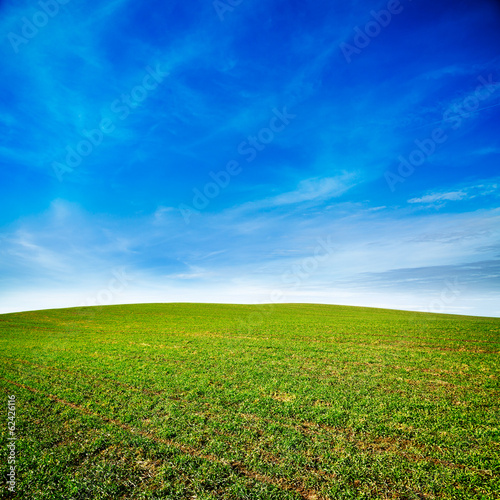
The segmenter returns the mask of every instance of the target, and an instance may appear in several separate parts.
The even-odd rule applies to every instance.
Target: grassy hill
[[[499,383],[500,319],[415,313],[377,309],[319,305],[289,305],[257,306],[198,304],[145,304],[137,305],[79,308],[0,315],[0,386],[3,392],[2,417],[2,498],[43,499],[276,499],[399,498],[494,499],[500,490]],[[16,493],[11,493],[5,488],[7,473],[7,395],[15,395],[15,437]]]

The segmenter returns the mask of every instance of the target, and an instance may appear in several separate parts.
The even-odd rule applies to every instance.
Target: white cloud
[[[432,204],[437,202],[458,201],[468,199],[472,199],[477,197],[490,195],[498,191],[499,181],[498,179],[491,179],[487,181],[479,181],[476,183],[463,186],[456,186],[455,190],[451,191],[430,193],[421,197],[412,198],[408,200],[408,203],[417,204],[415,203]]]
[[[485,261],[497,258],[499,246],[499,210],[479,211],[467,214],[437,214],[415,216],[410,225],[405,217],[392,210],[348,212],[339,207],[336,213],[313,210],[316,215],[266,216],[252,232],[247,234],[237,231],[220,220],[221,215],[202,214],[198,231],[190,231],[168,211],[159,210],[166,224],[158,226],[154,212],[132,222],[85,212],[76,205],[58,200],[42,215],[21,220],[3,237],[0,245],[2,312],[77,305],[89,298],[110,295],[106,291],[114,269],[124,267],[128,275],[134,276],[123,292],[112,297],[116,303],[197,301],[247,303],[269,302],[272,289],[283,289],[287,301],[337,303],[405,308],[424,308],[429,300],[425,293],[440,293],[440,288],[423,291],[407,279],[403,284],[408,297],[402,300],[401,289],[391,289],[401,276],[392,270],[428,268],[439,270],[439,266],[458,266],[480,260]],[[298,198],[315,200],[336,191],[336,183],[299,184],[299,189],[284,194],[286,203]],[[481,292],[481,283],[492,283],[490,271],[475,271],[479,291],[471,290],[469,298],[478,298],[467,312],[473,314],[486,311],[478,297],[489,294],[488,290]],[[311,260],[320,241],[331,241],[332,256],[317,265]],[[380,273],[381,279],[371,284],[364,277],[368,273]],[[301,279],[299,287],[290,286],[290,274]],[[243,222],[255,220],[256,214],[252,211],[243,217]],[[273,207],[279,199],[280,195],[273,198]],[[463,307],[458,301],[452,307]]]
[[[467,193],[463,191],[455,191],[451,192],[439,193],[435,193],[428,195],[426,195],[420,198],[413,198],[407,201],[410,203],[434,203],[438,201],[454,201],[461,200],[468,197]]]
[[[274,208],[306,202],[321,202],[341,195],[355,185],[355,174],[344,174],[336,177],[312,178],[301,180],[296,189],[273,196],[259,200],[245,203],[236,208],[236,210],[258,210],[270,208]]]

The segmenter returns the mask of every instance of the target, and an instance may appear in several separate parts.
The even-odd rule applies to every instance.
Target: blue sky
[[[0,312],[96,304],[187,301],[255,303],[306,302],[361,305],[427,311],[500,316],[500,137],[500,4],[491,0],[433,2],[409,0],[333,2],[265,1],[112,1],[50,0],[46,2],[0,0],[0,194]]]

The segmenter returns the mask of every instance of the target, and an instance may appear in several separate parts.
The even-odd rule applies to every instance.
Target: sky
[[[135,2],[131,0],[0,0],[0,313],[74,306],[148,302],[303,303],[340,304],[471,315],[500,316],[500,2],[489,0],[391,0],[387,1],[209,0]]]

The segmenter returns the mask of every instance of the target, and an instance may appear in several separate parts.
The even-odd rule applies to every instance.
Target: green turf
[[[377,309],[319,305],[257,306],[198,304],[145,304],[43,311],[0,315],[0,386],[2,390],[2,498],[37,499],[290,499],[397,498],[500,499],[499,384],[500,319],[415,313]],[[16,395],[16,494],[7,492],[7,395]]]

